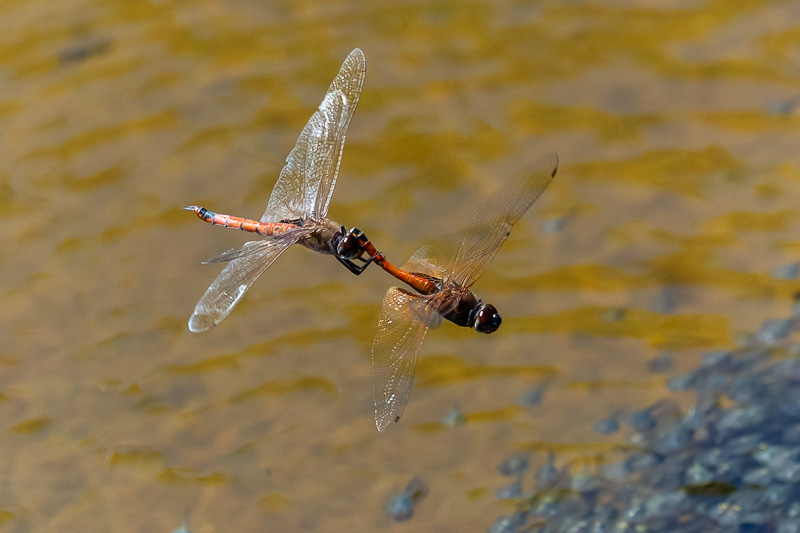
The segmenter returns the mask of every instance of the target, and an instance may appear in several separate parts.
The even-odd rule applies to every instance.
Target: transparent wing
[[[359,99],[365,75],[365,59],[362,51],[356,48],[346,59],[328,90],[319,110],[313,115],[302,131],[295,146],[286,159],[286,163],[274,188],[267,207],[261,220],[265,222],[313,217],[317,220],[325,216],[335,184],[346,133]],[[307,161],[310,151],[314,152],[316,158],[328,157],[327,173],[308,182],[306,172],[309,165]],[[315,124],[327,121],[331,126],[331,132],[323,136],[315,135]],[[338,113],[328,108],[329,104],[342,109]],[[329,115],[326,120],[321,120],[320,113]],[[342,96],[335,98],[329,97],[337,93]],[[309,190],[313,191],[312,195],[308,195]]]
[[[428,329],[437,326],[441,322],[441,318],[432,305],[427,305],[427,299],[393,286],[388,290],[384,299],[372,350],[373,360],[373,386],[376,426],[379,431],[385,430],[390,423],[397,422],[404,409],[409,397],[413,380],[417,356]]]
[[[311,125],[309,121],[301,132],[295,146],[286,158],[286,162],[273,189],[266,209],[261,218],[261,222],[277,222],[283,220],[303,219],[304,182],[305,164]]]
[[[467,229],[431,240],[413,254],[409,260],[399,268],[407,272],[419,273],[438,278],[443,278],[450,274],[457,254],[467,233]]]
[[[497,191],[493,195],[478,212],[469,228],[434,239],[415,252],[409,260],[400,267],[403,271],[420,273],[439,278],[450,278],[462,286],[469,286],[477,280],[508,236],[512,226],[536,200],[553,179],[558,165],[557,154],[549,154],[535,163],[533,171],[508,182]]]
[[[455,257],[452,273],[452,280],[464,287],[472,285],[481,275],[500,247],[510,234],[511,228],[539,197],[555,176],[558,165],[558,156],[552,152],[535,162],[532,170],[507,182],[486,201],[473,219],[473,223],[464,234],[464,238]]]
[[[355,48],[348,56],[343,63],[338,74],[334,79],[329,88],[327,93],[332,93],[338,90],[342,92],[345,96],[348,108],[347,113],[342,118],[341,126],[344,133],[347,130],[360,98],[366,71],[366,62],[364,54],[360,49]]]
[[[339,145],[341,122],[347,110],[346,98],[341,91],[337,90],[326,95],[317,112],[313,115],[308,123],[311,127],[309,132],[304,184],[305,192],[303,206],[304,214],[312,220],[321,221],[327,211],[327,206],[338,169],[338,160],[336,155]]]
[[[315,230],[312,228],[299,228],[297,229],[292,229],[280,234],[271,236],[265,236],[264,239],[270,241],[272,246],[278,246],[282,242],[287,242],[291,245],[310,234]],[[231,261],[254,253],[253,248],[249,245],[261,242],[262,241],[253,241],[247,243],[243,246],[228,250],[202,263],[206,264]]]
[[[276,238],[247,242],[241,248],[230,250],[221,255],[219,260],[231,259],[198,302],[188,323],[191,332],[202,332],[211,329],[226,317],[237,304],[256,279],[290,246],[297,241],[297,237],[289,238],[284,234]]]
[[[328,207],[336,182],[346,137],[346,133],[359,101],[366,73],[366,62],[364,54],[360,49],[356,48],[348,56],[328,89],[328,95],[338,91],[343,95],[345,105],[343,113],[337,119],[337,134],[330,159],[333,161],[332,174],[320,182],[316,200],[316,216],[318,221],[327,214]]]

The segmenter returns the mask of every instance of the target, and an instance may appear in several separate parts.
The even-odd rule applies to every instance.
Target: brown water
[[[800,96],[800,6],[795,2],[678,1],[597,3],[499,1],[374,3],[318,1],[0,1],[0,219],[4,253],[0,257],[0,529],[7,531],[173,531],[187,513],[193,533],[240,531],[482,531],[509,508],[496,500],[494,490],[505,483],[495,465],[518,449],[557,450],[560,462],[601,459],[627,440],[625,431],[605,438],[592,432],[592,424],[617,409],[641,407],[665,394],[664,377],[647,372],[647,362],[665,349],[674,352],[676,372],[695,364],[702,350],[729,345],[765,318],[784,315],[800,282],[774,280],[769,273],[800,254],[800,111],[773,108]],[[194,335],[185,326],[194,305],[220,268],[199,262],[245,241],[243,235],[202,224],[179,207],[195,203],[223,213],[259,218],[287,153],[348,52],[357,46],[367,53],[368,71],[361,103],[352,123],[330,218],[361,229],[399,264],[429,237],[461,228],[498,183],[549,150],[558,151],[562,164],[555,183],[522,221],[474,290],[504,313],[503,328],[487,338],[448,324],[428,335],[420,358],[415,389],[401,424],[380,435],[372,423],[370,347],[388,276],[374,267],[357,279],[332,259],[294,248],[281,257],[219,328]],[[382,506],[416,474],[431,488],[410,524],[390,525]],[[547,379],[543,403],[521,408],[523,392]],[[453,429],[440,422],[457,405],[467,424]],[[560,232],[543,232],[542,223],[562,216],[566,223]]]

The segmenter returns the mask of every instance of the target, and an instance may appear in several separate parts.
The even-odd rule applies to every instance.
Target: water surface
[[[769,316],[782,316],[800,282],[771,277],[773,269],[795,261],[800,250],[800,119],[796,113],[800,8],[793,2],[473,2],[406,2],[400,5],[347,2],[63,1],[0,2],[0,215],[5,250],[0,259],[0,448],[0,528],[10,531],[172,531],[187,514],[191,531],[376,531],[390,528],[382,506],[418,474],[431,489],[409,526],[416,531],[483,530],[507,510],[493,495],[504,482],[495,465],[517,450],[558,451],[565,460],[603,460],[627,442],[625,432],[603,437],[591,431],[594,423],[615,411],[651,402],[665,394],[664,375],[648,372],[648,362],[659,354],[672,353],[675,373],[696,364],[701,351],[727,346]],[[562,165],[554,184],[519,224],[475,290],[503,312],[503,328],[489,338],[447,324],[429,335],[420,358],[414,392],[401,424],[382,435],[374,431],[369,350],[388,276],[374,268],[357,279],[331,259],[296,248],[283,255],[223,324],[205,335],[190,334],[185,320],[220,268],[199,262],[244,242],[241,234],[204,225],[179,208],[191,204],[258,219],[288,151],[348,52],[357,46],[365,50],[368,66],[363,98],[351,125],[340,176],[329,214],[336,221],[362,229],[400,264],[428,238],[461,228],[498,183],[549,151],[558,151]],[[524,392],[545,382],[540,404],[522,407]],[[441,420],[457,406],[467,422],[453,429]]]

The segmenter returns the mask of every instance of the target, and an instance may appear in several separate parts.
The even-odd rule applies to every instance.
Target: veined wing
[[[399,268],[404,271],[423,274],[437,278],[444,278],[451,273],[458,252],[466,236],[466,230],[445,235],[429,241],[414,253],[409,260]]]
[[[341,126],[345,132],[350,123],[360,98],[366,71],[366,62],[364,54],[360,49],[355,48],[347,57],[343,63],[338,74],[334,79],[329,88],[327,93],[332,93],[338,90],[344,94],[348,107],[347,113],[342,117]]]
[[[441,316],[424,298],[393,286],[386,292],[372,350],[373,360],[373,386],[376,426],[379,431],[383,431],[392,423],[397,422],[403,411],[410,395],[418,352],[429,327],[436,327],[441,321]]]
[[[312,217],[317,220],[325,216],[335,184],[346,133],[359,99],[365,75],[365,59],[362,51],[356,48],[346,59],[328,90],[319,110],[314,113],[302,131],[295,146],[286,159],[286,163],[274,188],[267,208],[261,220],[267,222]],[[305,174],[309,165],[307,161],[310,151],[314,152],[317,159],[326,158],[330,162],[325,166],[330,169],[325,173],[316,172],[316,177],[310,180]],[[322,118],[317,115],[327,113],[332,131],[321,137],[317,135],[313,136],[315,123],[319,124]],[[338,113],[326,107],[330,105],[340,106],[340,102],[344,102],[343,109]],[[340,100],[328,97],[336,93],[341,94]],[[321,141],[323,145],[311,145]]]
[[[341,91],[337,90],[327,94],[316,112],[309,121],[308,146],[305,164],[305,180],[304,184],[305,192],[303,207],[304,214],[313,221],[321,221],[327,211],[327,206],[336,178],[339,163],[337,155],[340,139],[341,122],[346,114],[348,106],[344,95]]]
[[[303,219],[304,180],[308,142],[312,123],[308,122],[302,131],[294,147],[287,157],[286,162],[273,189],[266,209],[261,218],[261,222],[277,222],[285,220]]]
[[[230,259],[230,261],[201,298],[197,304],[188,322],[189,329],[193,332],[202,332],[211,329],[226,317],[237,304],[256,279],[290,246],[298,240],[298,231],[291,234],[282,234],[273,238],[247,242],[241,248],[230,250],[218,257],[221,261]]]
[[[272,242],[272,246],[276,246],[283,242],[289,242],[289,244],[293,244],[312,233],[314,228],[294,228],[283,233],[270,236],[264,236],[264,240]],[[251,241],[240,247],[230,249],[202,263],[206,264],[230,261],[255,253],[251,245],[262,241]]]
[[[494,256],[499,248],[508,236],[511,227],[537,199],[554,177],[558,162],[557,154],[550,154],[537,162],[533,171],[508,182],[496,192],[483,206],[474,217],[472,225],[463,230],[442,236],[429,242],[415,252],[407,262],[400,267],[403,271],[420,273],[439,278],[451,278],[461,286],[468,286],[474,283]]]
[[[345,106],[342,114],[336,118],[337,132],[331,156],[333,162],[332,173],[320,181],[316,197],[315,210],[316,221],[326,216],[330,200],[336,183],[346,137],[346,133],[359,101],[366,72],[366,62],[364,54],[360,49],[356,48],[348,56],[330,86],[327,95],[339,91],[344,97]]]
[[[558,165],[558,156],[552,152],[535,162],[532,170],[507,182],[485,202],[474,218],[472,226],[464,232],[464,238],[455,258],[451,279],[464,288],[472,285],[481,275],[500,247],[510,234],[511,228],[539,197],[555,176]]]

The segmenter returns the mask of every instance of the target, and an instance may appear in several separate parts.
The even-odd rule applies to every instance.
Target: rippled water
[[[0,216],[5,253],[0,256],[0,450],[0,528],[10,531],[172,531],[187,516],[191,531],[373,531],[390,527],[382,507],[417,474],[430,488],[409,526],[416,531],[485,530],[506,508],[496,502],[497,462],[519,449],[554,450],[578,460],[601,460],[626,441],[624,434],[602,436],[591,431],[595,420],[664,395],[664,376],[648,372],[648,361],[668,350],[676,372],[694,365],[703,349],[726,346],[769,316],[782,315],[800,282],[770,276],[800,254],[800,117],[799,104],[800,8],[795,2],[551,2],[418,2],[390,3],[34,0],[0,3]],[[401,424],[379,435],[372,424],[370,347],[382,297],[391,280],[376,268],[356,278],[331,259],[294,248],[283,255],[223,324],[205,335],[189,334],[185,320],[219,268],[199,262],[244,242],[243,235],[202,224],[179,207],[195,203],[223,213],[258,218],[287,154],[349,50],[363,48],[368,64],[364,94],[350,129],[330,218],[358,227],[400,264],[429,237],[461,228],[498,183],[548,151],[557,150],[562,163],[556,181],[521,222],[474,290],[504,313],[502,330],[488,338],[447,324],[429,335],[420,358],[414,392]],[[522,407],[525,391],[544,382],[542,403]],[[452,429],[441,420],[457,406],[466,423]]]

